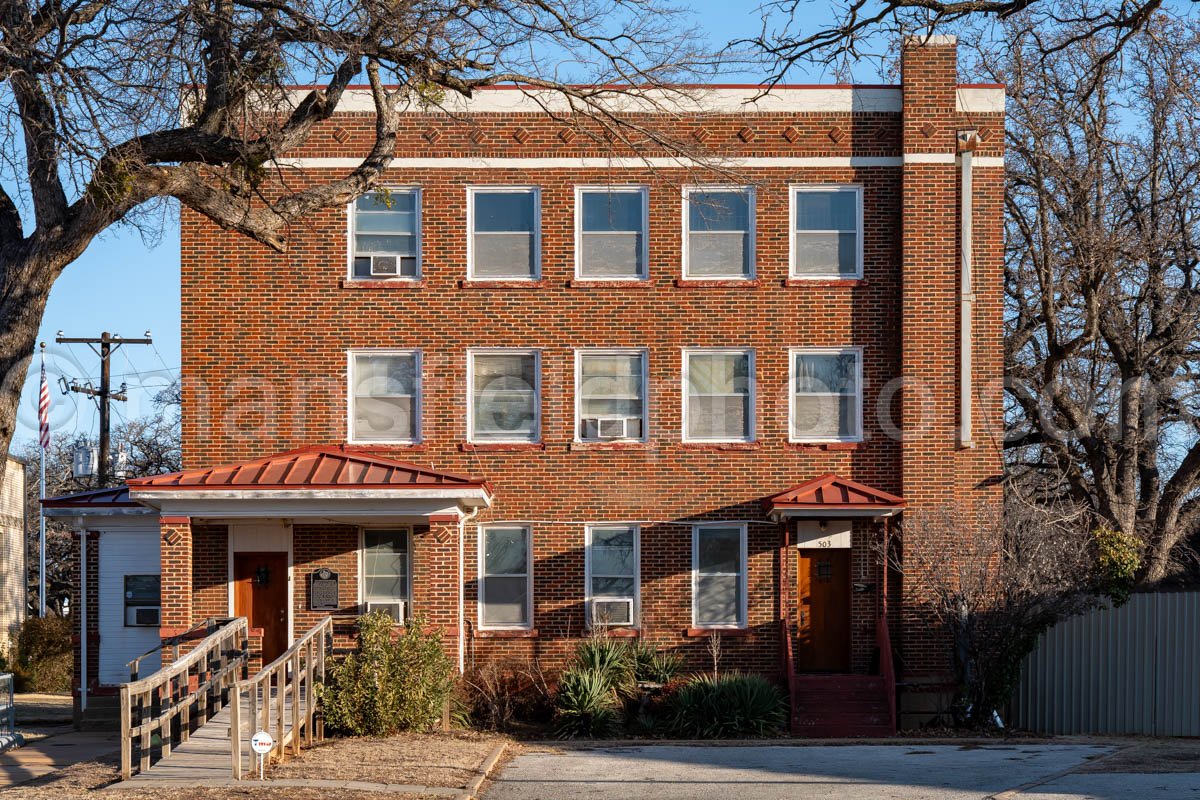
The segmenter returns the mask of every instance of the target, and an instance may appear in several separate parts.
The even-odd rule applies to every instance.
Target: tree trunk
[[[21,394],[35,349],[38,333],[53,281],[61,270],[50,264],[38,253],[27,255],[14,254],[0,260],[0,374],[0,447],[5,454],[9,451],[16,429]]]

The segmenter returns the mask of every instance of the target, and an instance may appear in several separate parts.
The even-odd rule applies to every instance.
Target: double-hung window
[[[528,629],[532,627],[532,586],[531,529],[527,526],[498,525],[480,528],[480,582],[479,593],[480,625],[484,628]]]
[[[580,441],[645,440],[647,431],[647,358],[645,350],[625,351],[579,351],[576,362],[577,435]]]
[[[535,351],[475,351],[470,353],[468,366],[470,391],[469,440],[473,442],[537,442],[540,438],[540,385],[539,354]]]
[[[684,277],[695,279],[750,279],[754,277],[754,196],[750,187],[688,187],[684,195]]]
[[[863,277],[863,198],[861,186],[804,185],[791,187],[792,222],[791,273],[793,278],[843,279],[855,279]]]
[[[636,626],[638,609],[638,527],[634,525],[591,525],[586,530],[586,586],[590,625],[595,626]]]
[[[390,615],[398,622],[403,622],[407,614],[406,606],[409,600],[409,535],[407,529],[363,529],[363,563],[362,567],[363,583],[363,600],[367,605],[367,610],[381,610]]]
[[[713,349],[713,350],[684,350],[684,441],[741,442],[752,441],[754,437],[754,365],[753,352],[749,350]]]
[[[858,348],[838,349],[793,349],[790,354],[791,362],[791,391],[790,437],[792,441],[860,441],[862,436],[862,352]]]
[[[745,524],[714,523],[693,526],[693,622],[695,627],[728,628],[746,627],[746,591],[747,538]]]
[[[577,195],[576,277],[582,279],[618,280],[645,280],[648,274],[648,203],[646,187],[578,187]]]
[[[350,239],[351,277],[356,279],[420,278],[420,191],[414,188],[401,189],[397,188],[370,192],[359,197],[350,208],[351,235]]]
[[[535,187],[473,187],[468,190],[469,228],[469,275],[473,280],[536,280],[540,273],[540,193]]]
[[[350,352],[349,357],[350,389],[349,437],[352,442],[363,443],[387,442],[392,443],[413,443],[420,439],[420,408],[421,360],[419,351],[387,351],[383,352]]]

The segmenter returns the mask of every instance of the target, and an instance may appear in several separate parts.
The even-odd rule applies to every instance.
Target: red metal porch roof
[[[129,487],[136,492],[159,489],[331,489],[375,488],[410,489],[477,487],[491,493],[491,487],[482,479],[443,472],[339,446],[319,446],[299,449],[235,464],[189,470],[128,480]]]
[[[903,498],[830,473],[798,485],[767,499],[766,506],[768,510],[787,509],[824,509],[849,511],[881,509],[899,509],[907,504]]]

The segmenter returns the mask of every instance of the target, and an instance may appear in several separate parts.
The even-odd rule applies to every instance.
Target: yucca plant
[[[774,735],[787,720],[786,701],[780,689],[761,676],[736,673],[724,673],[719,676],[703,675],[694,676],[678,690],[671,702],[670,727],[677,735],[698,738],[725,738]]]
[[[630,696],[635,689],[635,659],[631,648],[624,641],[598,636],[582,640],[576,650],[574,666],[580,670],[593,672],[602,677],[608,682],[609,687],[622,696]]]
[[[594,738],[610,735],[617,729],[620,719],[616,692],[607,675],[593,668],[576,667],[565,672],[560,676],[555,702],[557,723],[556,734],[559,738],[589,737]]]

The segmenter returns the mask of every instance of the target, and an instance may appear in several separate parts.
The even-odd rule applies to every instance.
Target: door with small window
[[[850,672],[850,604],[851,594],[850,549],[814,549],[802,548],[797,550],[797,610],[795,624],[795,665],[798,672]]]

